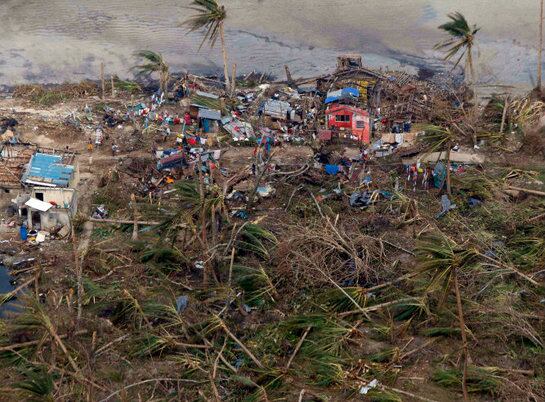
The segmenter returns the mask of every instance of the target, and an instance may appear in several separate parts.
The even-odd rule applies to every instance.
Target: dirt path
[[[94,223],[90,221],[86,221],[83,228],[83,232],[80,238],[78,249],[78,254],[82,262],[89,249],[90,242],[92,233],[94,228]]]

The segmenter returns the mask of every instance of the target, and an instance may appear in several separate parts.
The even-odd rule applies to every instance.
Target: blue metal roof
[[[74,166],[62,164],[62,156],[58,155],[54,155],[37,153],[32,156],[27,169],[23,177],[23,182],[37,182],[51,185],[59,187],[68,187],[74,173]]]

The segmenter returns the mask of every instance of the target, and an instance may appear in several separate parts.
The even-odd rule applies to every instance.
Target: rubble
[[[190,399],[293,399],[296,394],[345,400],[359,394],[372,398],[426,395],[436,400],[455,400],[460,389],[445,391],[439,387],[447,368],[457,371],[447,378],[460,385],[456,363],[462,345],[472,350],[469,378],[501,379],[482,372],[484,364],[503,364],[474,345],[474,338],[509,357],[509,363],[539,370],[542,318],[536,312],[542,285],[539,274],[543,261],[543,172],[505,171],[507,164],[487,142],[478,150],[454,127],[438,144],[429,144],[429,124],[441,122],[443,112],[461,119],[456,89],[397,72],[384,72],[366,68],[360,56],[340,56],[337,71],[318,77],[274,82],[257,73],[240,78],[234,91],[212,78],[183,75],[166,93],[131,91],[111,99],[82,99],[69,105],[74,112],[58,114],[55,121],[29,121],[27,115],[16,115],[19,124],[3,143],[0,181],[17,207],[2,227],[18,249],[4,259],[11,272],[24,271],[18,279],[29,290],[25,313],[41,317],[29,328],[7,324],[0,346],[24,353],[36,367],[47,361],[56,388],[72,398],[84,382],[97,398],[107,398],[115,376],[125,398],[175,398],[181,394]],[[22,142],[30,127],[37,126],[31,137],[38,138],[43,123],[78,134],[68,140],[47,136],[59,149]],[[475,391],[475,398],[520,399],[525,392],[507,391],[495,382],[490,391]],[[537,393],[539,376],[509,372],[505,378]],[[411,379],[416,369],[431,375],[425,389]],[[467,325],[459,330],[451,319],[458,318],[462,308]],[[8,373],[5,382],[11,387],[24,373]],[[63,212],[70,219],[50,221],[50,214]],[[517,190],[517,202],[503,195]],[[514,357],[513,350],[522,351],[525,358]],[[472,332],[466,344],[459,338]],[[437,355],[454,357],[435,361]]]

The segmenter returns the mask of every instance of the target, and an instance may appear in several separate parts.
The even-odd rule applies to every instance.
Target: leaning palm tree
[[[465,245],[460,245],[440,232],[441,234],[431,235],[418,243],[416,250],[420,270],[424,273],[429,273],[431,277],[428,288],[429,292],[438,289],[442,290],[444,300],[448,295],[453,287],[456,300],[458,320],[461,333],[463,357],[463,375],[462,384],[464,400],[469,400],[466,381],[467,377],[468,347],[459,280],[459,275],[460,271],[466,270],[470,267],[475,265],[480,254],[476,249],[469,248]]]
[[[146,50],[142,50],[135,52],[135,56],[140,58],[143,60],[143,64],[137,65],[133,68],[141,74],[148,75],[155,73],[159,75],[160,90],[164,93],[168,88],[168,83],[170,79],[169,65],[166,62],[161,54],[152,51]]]
[[[424,135],[419,137],[419,141],[425,144],[428,153],[437,151],[441,152],[446,152],[446,179],[445,179],[447,190],[447,194],[451,196],[451,177],[450,172],[451,150],[456,140],[456,136],[449,128],[445,128],[433,125],[430,125],[424,129]]]
[[[472,53],[476,35],[480,28],[475,25],[470,25],[464,16],[459,12],[448,14],[450,21],[440,26],[439,29],[447,33],[451,38],[437,44],[435,48],[446,52],[444,59],[449,60],[458,55],[454,67],[458,66],[464,56],[466,56],[465,61],[465,73],[469,70],[473,83],[475,79]]]
[[[219,4],[216,0],[193,0],[189,9],[196,11],[198,13],[191,17],[183,23],[189,27],[189,32],[205,29],[205,33],[199,49],[199,51],[207,40],[213,49],[218,38],[220,39],[222,48],[225,82],[226,90],[229,90],[230,86],[229,81],[227,52],[225,42],[224,24],[227,14],[224,6]]]

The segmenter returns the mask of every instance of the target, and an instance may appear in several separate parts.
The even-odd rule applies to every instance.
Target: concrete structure
[[[77,194],[74,188],[78,179],[78,171],[76,166],[68,163],[73,161],[73,155],[48,154],[37,152],[32,156],[21,177],[23,189],[18,197],[12,201],[17,205],[20,218],[25,220],[29,229],[37,229],[49,231],[70,224],[71,217],[77,212]]]
[[[341,131],[345,130],[349,131],[361,141],[365,143],[370,143],[370,120],[368,111],[348,105],[336,104],[329,107],[325,112],[326,116],[327,128],[330,129],[335,128]]]
[[[76,190],[67,188],[33,187],[29,192],[19,195],[15,201],[19,209],[19,216],[25,220],[29,229],[39,229],[48,231],[60,227],[69,225],[71,217],[77,212],[77,195]]]

